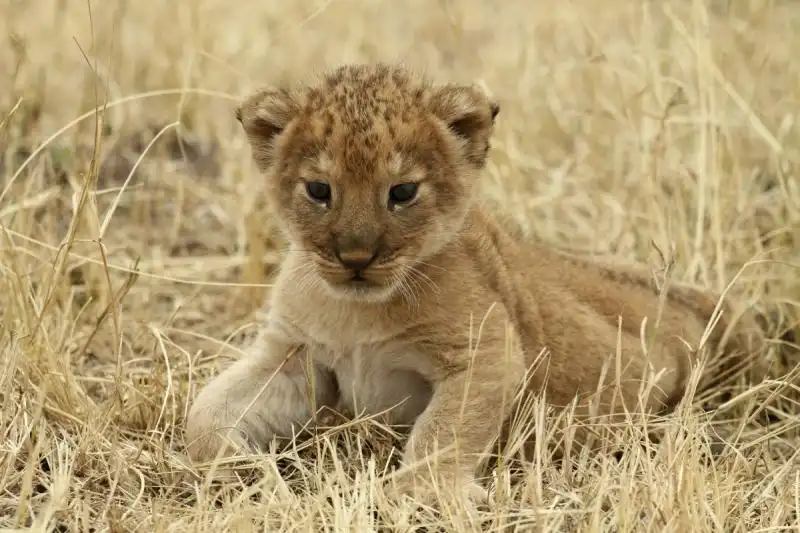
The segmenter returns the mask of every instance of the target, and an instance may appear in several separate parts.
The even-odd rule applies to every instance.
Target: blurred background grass
[[[331,496],[331,482],[350,483],[323,470],[338,461],[361,464],[366,437],[345,436],[344,453],[303,464],[294,482],[273,477],[212,507],[217,493],[176,481],[188,469],[182,460],[181,425],[189,399],[254,329],[255,316],[280,255],[280,240],[258,194],[260,180],[231,110],[237,99],[260,85],[292,83],[344,62],[400,61],[439,80],[478,81],[502,104],[490,162],[481,186],[486,199],[517,219],[528,236],[576,250],[626,255],[659,267],[653,244],[669,252],[677,277],[721,291],[744,268],[731,292],[763,312],[775,343],[776,375],[759,400],[770,414],[770,426],[746,424],[748,438],[729,447],[728,462],[702,463],[700,436],[675,466],[675,449],[649,458],[637,453],[619,463],[581,459],[581,481],[563,476],[555,464],[540,465],[487,520],[494,526],[537,522],[557,529],[635,531],[645,522],[673,530],[753,531],[797,520],[797,460],[789,451],[798,445],[795,363],[780,347],[798,327],[800,292],[800,180],[798,176],[800,65],[793,52],[800,49],[800,3],[776,0],[627,2],[622,0],[405,2],[341,0],[303,3],[205,0],[160,5],[131,1],[0,0],[0,73],[0,184],[2,359],[0,425],[5,437],[0,462],[0,525],[84,530],[247,530],[256,518],[272,530],[315,527],[374,528],[364,489],[349,500]],[[691,436],[705,435],[711,426],[679,419]],[[267,509],[248,503],[256,491],[271,502]],[[304,492],[314,486],[334,500]],[[448,514],[446,529],[456,527],[457,516]],[[761,461],[757,468],[735,457]]]

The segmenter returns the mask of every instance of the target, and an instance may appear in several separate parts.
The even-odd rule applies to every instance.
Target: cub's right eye
[[[305,184],[307,194],[313,201],[326,204],[330,203],[331,195],[331,190],[329,184],[319,181],[310,181]]]

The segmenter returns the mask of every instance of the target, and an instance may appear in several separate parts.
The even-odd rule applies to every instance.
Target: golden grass
[[[785,345],[800,317],[800,129],[795,122],[800,101],[800,4],[775,0],[633,2],[620,0],[526,1],[338,1],[290,2],[199,0],[172,3],[93,2],[44,0],[0,1],[1,48],[0,131],[2,190],[0,201],[1,335],[0,408],[0,526],[38,531],[408,531],[422,525],[434,530],[637,531],[793,531],[800,515],[800,399],[796,352]],[[496,471],[492,486],[496,501],[471,524],[464,512],[444,501],[439,511],[406,507],[373,513],[394,436],[368,420],[343,426],[276,458],[254,458],[249,483],[210,484],[183,459],[182,424],[189,400],[253,331],[255,312],[266,291],[281,245],[256,193],[258,178],[231,110],[234,100],[262,83],[280,84],[347,61],[404,60],[439,79],[480,80],[503,106],[483,191],[520,222],[529,235],[564,247],[622,254],[657,265],[651,242],[673,253],[676,277],[721,290],[744,268],[730,291],[764,313],[773,344],[774,371],[769,380],[710,412],[691,402],[661,423],[662,440],[646,442],[642,424],[609,433],[617,454],[581,454],[562,465],[541,448],[534,463]],[[558,415],[541,407],[537,434],[545,435]]]

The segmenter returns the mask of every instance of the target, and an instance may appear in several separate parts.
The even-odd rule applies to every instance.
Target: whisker
[[[447,269],[422,260],[416,259],[414,261],[414,265],[421,265],[430,268],[445,272],[447,271]]]
[[[407,293],[407,289],[404,284],[402,277],[399,272],[395,271],[390,273],[390,283],[395,286],[400,295],[404,302],[410,306],[411,306],[411,302],[409,301]]]
[[[410,265],[406,265],[404,268],[406,278],[409,284],[413,286],[418,292],[427,294],[426,288],[430,288],[434,293],[438,293],[439,291],[438,287],[434,284],[432,280],[419,270]]]
[[[297,285],[297,291],[301,294],[317,288],[318,277],[314,271],[313,263],[308,262],[304,263],[297,263],[290,273],[290,275],[295,281]]]
[[[430,287],[435,294],[439,294],[440,290],[437,284],[426,274],[414,266],[409,266],[409,273],[417,279],[425,284]]]
[[[398,287],[401,289],[405,299],[409,306],[416,310],[419,308],[419,298],[417,292],[413,289],[418,288],[418,284],[414,283],[411,283],[415,281],[409,276],[410,270],[405,266],[398,269],[394,276],[397,281]]]
[[[278,251],[279,255],[284,256],[290,254],[290,253],[295,254],[301,257],[306,256],[311,256],[320,261],[332,266],[338,265],[338,262],[328,257],[316,250],[300,248],[289,247]]]

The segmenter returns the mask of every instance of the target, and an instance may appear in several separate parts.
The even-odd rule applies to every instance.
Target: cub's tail
[[[699,389],[704,390],[721,387],[743,378],[752,385],[758,383],[767,377],[770,367],[766,322],[761,314],[751,307],[742,305],[726,295],[690,286],[673,283],[667,290],[669,299],[689,309],[700,318],[707,323],[705,333],[699,344],[698,349],[707,351],[708,357]]]

